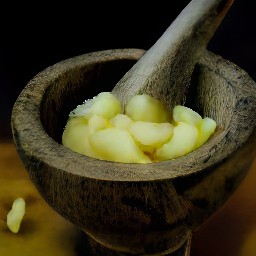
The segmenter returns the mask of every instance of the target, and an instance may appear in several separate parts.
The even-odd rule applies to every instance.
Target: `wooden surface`
[[[37,255],[38,256],[72,256],[89,255],[88,250],[88,242],[84,234],[50,208],[37,192],[34,186],[31,182],[25,169],[17,154],[15,147],[12,141],[0,141],[0,255],[23,256]],[[256,256],[256,250],[256,162],[256,158],[248,174],[235,193],[224,206],[221,210],[214,215],[195,232],[192,243],[191,256]],[[17,234],[12,233],[6,226],[6,216],[11,207],[13,200],[18,197],[23,197],[26,202],[26,212],[20,230]]]

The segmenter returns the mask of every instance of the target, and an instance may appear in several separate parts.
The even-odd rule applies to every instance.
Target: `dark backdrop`
[[[0,56],[0,139],[11,136],[10,119],[12,107],[18,95],[30,79],[40,71],[53,64],[67,58],[93,51],[115,48],[138,48],[149,49],[162,34],[189,1],[171,0],[163,3],[160,1],[148,2],[144,5],[136,3],[121,1],[113,4],[109,1],[89,3],[85,1],[79,4],[73,1],[56,5],[35,1],[26,6],[24,2],[6,5],[1,7]],[[248,72],[251,77],[256,81],[256,52],[255,11],[252,0],[235,0],[233,5],[208,46],[208,49],[235,63]]]

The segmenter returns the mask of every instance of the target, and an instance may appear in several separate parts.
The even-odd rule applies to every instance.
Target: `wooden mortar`
[[[98,160],[73,152],[61,144],[61,137],[69,112],[86,98],[90,98],[102,91],[110,91],[123,74],[129,69],[144,52],[138,49],[115,49],[85,54],[57,63],[38,74],[30,81],[19,96],[13,108],[12,119],[13,137],[19,154],[33,182],[44,199],[60,214],[86,232],[91,238],[112,251],[109,255],[115,255],[113,251],[142,255],[158,255],[177,250],[190,238],[194,230],[222,205],[230,196],[246,174],[255,155],[256,86],[247,73],[234,64],[210,52],[205,52],[204,58],[200,59],[193,74],[187,104],[204,116],[208,116],[217,121],[219,128],[215,135],[204,145],[188,155],[172,160],[149,164],[125,164]],[[105,250],[103,255],[108,255]]]

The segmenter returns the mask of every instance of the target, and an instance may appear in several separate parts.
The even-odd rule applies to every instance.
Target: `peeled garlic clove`
[[[119,114],[115,116],[111,119],[109,121],[110,124],[115,127],[124,129],[128,129],[128,128],[132,123],[133,122],[131,118],[126,115],[122,114]]]
[[[172,137],[173,133],[173,126],[169,123],[155,123],[139,121],[135,121],[129,128],[129,131],[132,135],[136,141],[143,145],[155,147],[156,148],[161,146],[165,143]]]
[[[25,214],[25,200],[22,198],[18,198],[13,201],[12,208],[7,215],[7,225],[10,230],[14,233],[18,233],[18,232],[20,228],[21,222]]]
[[[95,157],[97,156],[93,150],[92,150],[90,145],[88,141],[88,136],[90,132],[90,130],[88,126],[88,120],[82,117],[76,117],[74,118],[70,118],[68,121],[64,131],[62,135],[62,144],[66,147],[72,150],[81,154],[84,154],[90,157]]]
[[[187,154],[195,149],[196,142],[198,137],[198,129],[193,125],[184,122],[180,122],[174,127],[173,136],[170,141],[163,145],[161,148],[157,149],[156,154],[156,159],[160,160],[164,160],[173,159]]]
[[[212,119],[208,117],[204,117],[197,125],[197,127],[199,131],[199,135],[196,144],[196,148],[200,147],[201,146],[208,140],[215,130],[217,126],[216,122]]]
[[[174,107],[173,112],[173,119],[175,123],[182,122],[184,122],[192,125],[196,125],[201,121],[202,117],[198,113],[191,109],[187,107],[180,105],[178,105]]]
[[[129,132],[126,130],[114,127],[113,127],[97,131],[89,136],[89,141],[93,149],[98,155],[99,159],[127,163],[150,163],[151,161],[148,156],[144,155],[143,153],[136,144],[133,139]]]
[[[99,93],[93,100],[93,103],[91,109],[91,113],[94,115],[98,115],[103,117],[107,119],[109,119],[122,112],[122,107],[120,102],[112,93],[108,92],[101,92],[103,93]]]
[[[159,123],[170,122],[171,118],[171,112],[167,110],[162,102],[148,95],[143,94],[141,95],[136,95],[131,98],[128,102],[125,110],[125,114],[135,121],[141,121]]]
[[[101,116],[97,115],[93,115],[88,121],[88,127],[92,130],[90,131],[94,131],[104,129],[108,127],[110,127],[110,125],[107,119]]]

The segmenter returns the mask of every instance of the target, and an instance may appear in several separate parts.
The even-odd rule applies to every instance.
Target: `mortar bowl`
[[[110,91],[120,79],[146,51],[139,49],[114,49],[88,53],[67,59],[48,67],[30,80],[18,97],[13,107],[11,124],[14,141],[19,155],[33,183],[46,202],[58,213],[86,233],[90,239],[104,249],[103,255],[167,255],[188,255],[191,237],[196,229],[225,203],[239,185],[249,169],[255,155],[256,85],[247,73],[235,64],[207,50],[199,60],[194,69],[185,105],[190,107],[202,115],[213,118],[217,123],[217,130],[210,140],[196,150],[177,159],[148,164],[126,164],[94,159],[74,152],[62,145],[61,140],[62,133],[67,121],[69,112],[86,99],[89,99],[103,91]]]

